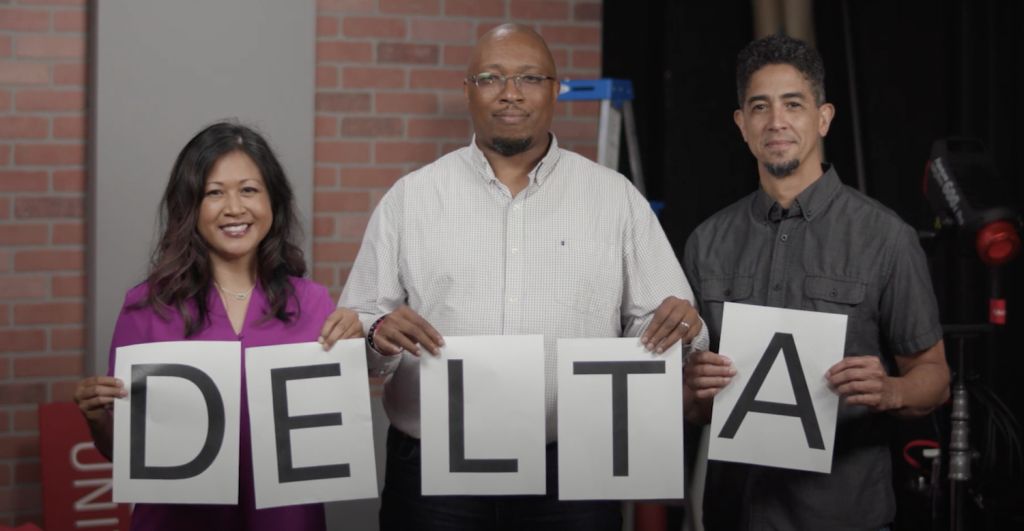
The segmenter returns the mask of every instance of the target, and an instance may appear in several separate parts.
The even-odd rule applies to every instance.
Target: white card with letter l
[[[376,498],[377,490],[369,387],[365,354],[365,339],[359,338],[339,341],[326,353],[318,342],[247,348],[245,354],[248,400],[250,417],[256,509],[321,502]]]
[[[503,495],[544,494],[546,490],[545,357],[543,335],[528,336],[497,336],[445,337],[445,345],[437,357],[425,352],[419,357],[421,426],[422,488],[423,495]]]
[[[114,403],[114,440],[113,501],[144,503],[237,504],[238,500],[238,478],[241,389],[241,346],[240,342],[178,341],[117,347],[114,376],[124,382],[129,396]]]
[[[843,358],[847,326],[847,315],[774,308],[725,302],[719,353],[731,359],[737,371],[731,382],[714,399],[708,459],[825,473],[831,472],[839,398],[828,386],[824,374]]]
[[[682,381],[682,347],[678,343],[661,355],[647,351],[637,338],[604,338],[600,339],[558,339],[558,368],[559,500],[680,499],[684,495]]]

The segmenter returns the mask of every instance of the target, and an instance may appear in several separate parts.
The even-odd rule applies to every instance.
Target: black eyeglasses
[[[513,76],[506,76],[498,74],[488,73],[482,73],[476,75],[467,77],[466,80],[475,83],[480,90],[486,92],[491,92],[506,86],[509,79],[513,79],[516,87],[520,91],[537,89],[544,85],[546,80],[556,80],[556,78],[537,74],[517,74]]]

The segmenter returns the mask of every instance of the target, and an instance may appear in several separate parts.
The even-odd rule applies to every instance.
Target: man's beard
[[[495,137],[491,141],[491,146],[494,151],[503,156],[512,156],[520,154],[528,150],[532,144],[532,138],[528,137],[519,139]]]
[[[765,169],[773,176],[777,178],[783,178],[787,177],[795,172],[799,166],[800,162],[797,158],[789,161],[777,163],[764,163]]]

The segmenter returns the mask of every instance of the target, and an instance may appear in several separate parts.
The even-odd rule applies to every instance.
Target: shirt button
[[[732,292],[732,290],[730,289],[726,289],[724,293],[725,296],[731,296]]]
[[[512,256],[513,255],[517,255],[518,254],[518,250],[517,248],[513,248],[511,251]]]
[[[780,283],[776,283],[775,285],[774,283],[773,290],[776,291],[780,291],[781,289],[781,285]]]
[[[833,297],[837,297],[838,295],[838,291],[835,289],[834,289],[830,292],[830,296]]]
[[[517,298],[515,297],[511,297],[509,300],[510,303],[515,303],[517,302]]]
[[[514,211],[518,211],[520,210],[520,206],[517,204],[518,205],[514,205],[513,208]]]
[[[785,242],[788,240],[788,236],[787,234],[783,234],[782,236],[781,234],[781,241]]]

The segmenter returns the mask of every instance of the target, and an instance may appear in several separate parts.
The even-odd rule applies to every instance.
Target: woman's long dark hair
[[[166,317],[165,309],[174,308],[183,317],[185,325],[184,335],[188,338],[208,322],[209,309],[207,304],[212,276],[208,247],[197,228],[200,206],[205,195],[206,180],[217,161],[228,154],[237,151],[246,154],[258,167],[271,203],[273,221],[269,232],[260,243],[257,252],[257,281],[262,285],[271,307],[260,323],[275,317],[286,323],[290,322],[293,313],[286,311],[288,299],[294,296],[294,288],[289,280],[290,276],[303,277],[307,271],[302,251],[295,243],[301,236],[292,190],[283,169],[266,141],[253,129],[232,121],[222,121],[209,126],[192,138],[178,156],[161,202],[161,222],[162,236],[155,251],[148,281],[148,297],[138,303],[138,307],[150,306]],[[189,301],[195,304],[196,314],[189,307]]]

